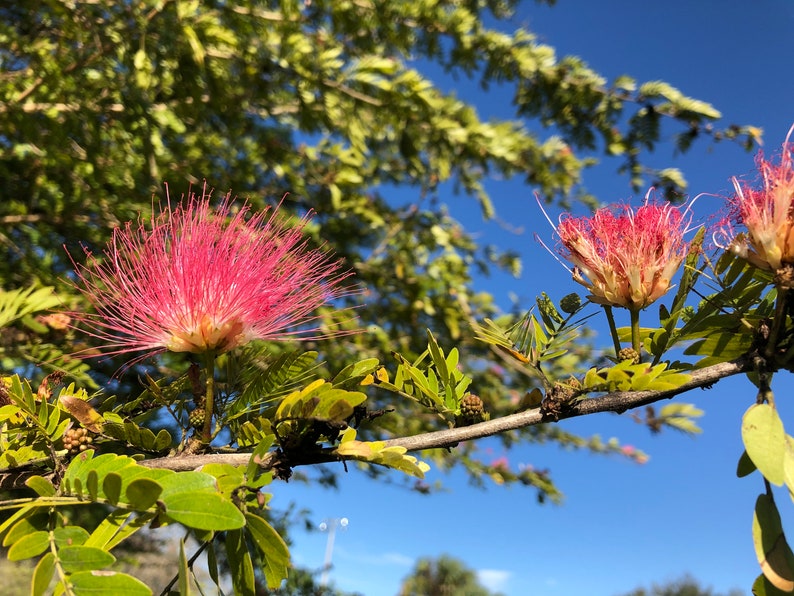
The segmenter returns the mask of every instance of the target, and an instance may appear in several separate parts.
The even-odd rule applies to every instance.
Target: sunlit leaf
[[[49,546],[49,533],[45,531],[36,531],[21,538],[15,542],[9,549],[7,555],[8,560],[13,561],[23,560],[37,556],[44,552]]]
[[[767,403],[752,405],[743,416],[742,425],[742,437],[747,454],[757,468],[769,482],[779,486],[784,483],[784,459],[786,448],[786,437],[782,422],[775,408]]]
[[[49,552],[42,557],[37,564],[34,570],[31,582],[31,596],[43,596],[46,592],[53,577],[55,568],[54,561],[55,561],[53,553]]]
[[[152,596],[152,590],[139,580],[127,574],[107,571],[84,571],[69,575],[69,581],[77,594],[115,595],[134,596]]]
[[[108,552],[100,548],[85,546],[66,546],[58,550],[58,556],[60,563],[68,573],[72,573],[102,569],[111,565],[115,562],[115,557]]]
[[[200,529],[217,531],[237,529],[243,527],[245,523],[245,518],[238,508],[230,501],[215,493],[206,493],[196,494],[192,492],[184,492],[163,497],[162,501],[165,506],[165,513],[174,520],[188,527]]]
[[[794,592],[794,556],[784,536],[779,514],[773,500],[767,494],[762,494],[757,498],[753,523],[753,539],[756,555],[764,575],[772,585],[785,592]]]
[[[263,555],[265,562],[265,567],[264,571],[268,587],[274,589],[278,587],[283,579],[287,577],[290,561],[289,550],[283,539],[267,521],[253,514],[245,513],[246,529]]]

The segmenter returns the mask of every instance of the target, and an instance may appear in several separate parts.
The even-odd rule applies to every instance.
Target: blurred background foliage
[[[84,308],[70,284],[71,258],[84,259],[82,247],[99,255],[113,228],[167,201],[163,182],[168,182],[172,202],[206,179],[219,197],[229,189],[258,208],[279,203],[284,213],[317,213],[308,229],[313,241],[333,251],[354,271],[359,290],[338,306],[354,306],[356,319],[342,324],[363,332],[307,346],[318,350],[331,374],[357,359],[376,357],[391,367],[393,350],[410,359],[425,350],[427,327],[445,349],[458,346],[466,369],[492,417],[512,412],[538,381],[474,338],[471,322],[523,314],[499,312],[492,295],[472,281],[497,269],[517,274],[522,266],[517,255],[481,243],[451,216],[443,201],[474,201],[485,219],[496,215],[483,183],[491,177],[524,179],[527,191],[564,205],[599,202],[580,183],[584,168],[597,166],[599,156],[619,157],[619,174],[636,190],[654,183],[672,200],[684,193],[686,181],[675,168],[649,169],[647,162],[665,128],[684,152],[698,139],[734,140],[750,148],[759,132],[751,127],[718,124],[718,110],[659,81],[637,82],[626,76],[609,82],[577,58],[561,58],[524,28],[508,33],[512,0],[321,0],[251,1],[145,0],[140,2],[33,0],[0,4],[0,286],[7,292],[53,286],[63,307]],[[184,372],[188,362],[180,356],[145,362],[106,385],[122,361],[92,360],[92,369],[61,355],[89,347],[74,331],[43,318],[54,305],[41,297],[3,329],[3,368],[36,377],[55,364],[86,384],[96,381],[123,400],[142,391],[136,372]],[[538,468],[512,472],[483,460],[471,444],[434,457],[441,468],[462,463],[474,478],[532,485],[540,498],[560,496],[548,473]],[[369,409],[395,408],[360,431],[366,436],[402,436],[439,428],[438,417],[372,388]],[[513,100],[500,120],[482,120],[474,106],[439,88],[429,72],[512,89]],[[538,426],[502,436],[502,441],[555,441],[567,446],[615,452],[619,446],[569,434],[557,426]],[[551,367],[552,377],[563,380],[593,358],[585,337]],[[329,323],[340,317],[332,307],[324,313]],[[288,348],[272,346],[274,357]]]

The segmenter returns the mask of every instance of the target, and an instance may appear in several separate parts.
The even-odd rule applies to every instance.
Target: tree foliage
[[[687,575],[679,579],[661,584],[654,583],[650,589],[640,588],[627,593],[623,596],[721,596],[709,587],[705,587],[693,578]],[[739,596],[742,592],[739,590],[733,590],[726,596]]]
[[[492,296],[473,287],[474,275],[521,268],[516,255],[479,243],[447,210],[440,198],[475,201],[486,219],[495,215],[484,184],[490,176],[519,177],[550,200],[595,202],[581,183],[582,172],[601,155],[621,157],[620,171],[635,188],[655,181],[673,199],[686,183],[676,169],[651,170],[644,164],[665,130],[673,130],[682,151],[698,137],[737,140],[751,147],[758,130],[736,125],[716,129],[719,111],[659,81],[605,80],[578,58],[559,58],[528,31],[486,26],[506,19],[515,3],[502,0],[215,2],[176,0],[66,2],[0,5],[0,248],[0,320],[4,374],[0,388],[0,487],[14,492],[0,504],[0,532],[10,560],[37,559],[31,590],[40,595],[54,581],[66,593],[150,593],[143,583],[116,568],[114,549],[148,525],[184,527],[172,583],[186,593],[195,561],[202,556],[214,581],[228,568],[236,593],[250,594],[258,583],[277,588],[289,569],[288,547],[267,516],[269,484],[292,475],[294,468],[340,460],[406,472],[421,490],[428,460],[441,468],[462,465],[473,478],[530,485],[541,500],[561,496],[546,470],[484,461],[472,439],[497,433],[508,446],[518,440],[546,441],[642,459],[614,441],[578,437],[549,422],[587,413],[648,405],[647,425],[693,431],[696,411],[683,405],[655,412],[651,402],[748,370],[761,378],[762,397],[745,420],[746,460],[773,483],[788,483],[786,436],[768,398],[768,373],[789,367],[789,320],[767,273],[728,253],[712,266],[701,250],[691,251],[678,293],[654,323],[613,332],[654,358],[651,365],[596,356],[586,340],[586,300],[540,296],[532,312],[499,313]],[[355,273],[356,287],[317,314],[346,334],[302,345],[258,341],[202,365],[179,353],[131,364],[120,358],[87,361],[73,357],[102,347],[52,310],[85,310],[72,270],[85,250],[100,258],[113,228],[155,211],[205,179],[222,192],[231,187],[256,209],[279,202],[284,213],[316,215],[305,228],[309,244],[332,251]],[[485,122],[475,108],[432,82],[429,71],[511,89],[514,114]],[[758,558],[786,581],[786,551],[774,502],[761,497],[756,509]],[[691,305],[691,291],[704,267],[717,288],[696,310]],[[775,318],[773,341],[758,364],[759,328]],[[685,346],[700,362],[675,362],[666,355]],[[93,523],[75,520],[80,509],[96,512]]]
[[[418,561],[411,573],[404,579],[398,596],[419,596],[427,594],[450,596],[490,596],[494,594],[481,585],[474,571],[470,569],[461,561],[447,555],[443,555],[437,558],[423,558]]]
[[[424,350],[424,328],[432,329],[441,344],[455,343],[467,358],[492,357],[488,348],[472,338],[471,322],[498,314],[491,295],[473,287],[472,276],[497,268],[519,271],[518,256],[491,246],[480,246],[438,201],[453,185],[463,200],[476,200],[486,218],[494,213],[483,183],[489,176],[520,177],[546,197],[567,201],[588,197],[580,176],[597,151],[626,157],[622,167],[637,185],[659,178],[641,160],[657,143],[665,119],[684,136],[752,137],[753,129],[733,126],[715,131],[716,110],[660,82],[640,84],[625,77],[609,83],[578,59],[562,58],[523,28],[509,34],[483,23],[508,17],[514,5],[503,1],[437,2],[217,2],[170,1],[65,3],[42,0],[30,6],[8,5],[0,8],[4,76],[0,82],[2,146],[0,220],[9,226],[0,241],[6,256],[0,264],[0,280],[9,290],[36,282],[57,287],[64,302],[72,300],[67,282],[71,264],[62,246],[77,256],[79,243],[98,252],[113,227],[149,211],[153,201],[163,201],[162,182],[168,182],[175,196],[206,179],[220,191],[231,188],[258,208],[287,194],[282,208],[297,212],[316,211],[310,235],[345,259],[362,291],[350,299],[364,333],[320,346],[324,360],[339,370],[354,357],[368,355],[385,360],[394,349],[413,359]],[[514,118],[482,121],[475,108],[433,84],[422,64],[490,86],[505,85],[513,90]],[[533,388],[534,381],[508,367],[502,375],[485,366],[475,376],[477,391],[494,415],[513,411],[507,396]],[[384,417],[380,428],[398,436],[435,428],[434,419],[415,409],[410,417]],[[52,342],[31,338],[36,347],[25,355],[46,365],[68,366]],[[568,372],[590,349],[580,342],[560,364]],[[559,432],[552,438],[575,446],[583,442]],[[544,429],[524,432],[524,439],[546,438]],[[103,364],[108,376],[120,366],[119,361]]]

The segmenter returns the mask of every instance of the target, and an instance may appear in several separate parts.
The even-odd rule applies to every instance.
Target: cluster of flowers
[[[317,308],[344,295],[347,272],[322,250],[309,247],[302,233],[309,216],[290,225],[277,217],[277,211],[249,214],[247,202],[235,211],[230,193],[216,210],[210,206],[211,194],[205,184],[200,197],[190,194],[179,208],[166,207],[146,225],[143,221],[116,229],[101,261],[88,252],[86,265],[75,265],[81,290],[96,309],[94,314],[74,314],[94,336],[102,340],[108,353],[143,352],[143,357],[166,350],[218,354],[254,340],[323,335],[315,317]],[[640,311],[666,293],[690,246],[684,237],[691,227],[691,210],[651,200],[649,193],[644,204],[635,210],[628,205],[599,209],[590,217],[562,216],[556,228],[561,255],[573,264],[573,279],[587,287],[594,302]],[[734,178],[735,194],[729,199],[730,213],[719,229],[727,246],[756,266],[775,271],[794,262],[794,146],[785,138],[779,165],[758,156],[761,184],[753,186]],[[746,233],[734,234],[734,225],[744,225]]]
[[[635,311],[645,308],[671,289],[671,280],[688,252],[689,243],[683,238],[692,226],[691,209],[653,201],[648,194],[644,205],[635,210],[627,205],[599,209],[590,217],[562,216],[556,228],[561,254],[573,264],[572,275],[574,280],[587,287],[592,301],[609,306],[619,306]],[[782,148],[780,162],[776,164],[759,155],[757,162],[761,182],[755,186],[734,177],[735,194],[728,199],[728,213],[715,232],[722,245],[760,268],[775,271],[794,264],[794,146],[787,137]],[[744,226],[746,233],[736,233],[734,228],[739,225]]]

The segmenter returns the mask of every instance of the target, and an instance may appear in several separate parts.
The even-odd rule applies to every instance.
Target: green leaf
[[[763,573],[772,585],[785,592],[794,592],[794,556],[784,536],[779,513],[772,498],[765,494],[760,494],[756,502],[752,531],[755,551]]]
[[[658,417],[662,423],[673,427],[681,431],[691,434],[698,434],[703,432],[691,418],[701,417],[705,413],[691,404],[677,402],[668,404],[662,407],[659,412]]]
[[[54,574],[55,567],[54,562],[55,561],[53,553],[48,552],[40,559],[34,570],[31,583],[31,596],[43,596],[47,590]]]
[[[246,469],[245,475],[248,482],[253,483],[260,474],[260,463],[265,457],[273,443],[274,437],[271,435],[262,440],[254,449]]]
[[[122,573],[102,571],[84,571],[70,575],[69,580],[76,595],[88,595],[105,596],[117,594],[127,596],[152,596],[152,590],[139,580],[129,575]]]
[[[245,387],[239,401],[231,404],[230,418],[242,415],[250,404],[254,407],[258,404],[265,403],[288,393],[294,388],[307,381],[315,370],[320,366],[316,361],[318,353],[314,351],[306,352],[291,352],[281,355],[274,361],[268,364],[263,372],[258,365],[259,360],[255,348],[251,347],[246,352],[254,364],[250,369],[251,379],[243,373]]]
[[[8,550],[7,557],[9,561],[17,561],[35,557],[41,554],[49,547],[49,533],[45,531],[36,531],[21,538],[12,545]]]
[[[118,502],[121,494],[122,480],[121,475],[115,472],[111,472],[106,474],[103,480],[102,486],[102,490],[108,500],[112,505],[116,505]]]
[[[245,513],[246,529],[265,558],[265,567],[264,571],[268,587],[275,590],[287,576],[290,563],[289,549],[283,539],[267,521],[256,515]]]
[[[385,447],[384,441],[366,442],[355,440],[356,432],[355,428],[348,428],[341,436],[340,444],[334,452],[341,456],[381,465],[402,471],[421,479],[429,469],[429,465],[408,454],[406,448],[399,446]]]
[[[232,498],[232,493],[241,486],[246,484],[245,474],[242,466],[233,466],[229,464],[216,463],[213,463],[202,466],[202,473],[210,475],[215,479],[216,487],[218,492],[228,499]]]
[[[163,500],[172,495],[187,493],[195,495],[199,493],[214,493],[217,491],[216,480],[212,475],[196,471],[185,471],[187,472],[172,473],[162,478],[158,479],[158,483],[163,490],[159,498]]]
[[[2,545],[7,547],[23,537],[37,531],[45,530],[48,525],[48,514],[38,512],[33,515],[26,516],[14,523],[4,538]]]
[[[38,507],[26,506],[20,508],[0,524],[0,536],[2,536],[13,526],[22,520],[35,515],[40,511]],[[7,535],[3,542],[3,546],[8,546],[10,541],[6,543]]]
[[[331,389],[319,394],[320,402],[316,405],[310,417],[322,420],[337,421],[342,421],[347,419],[353,414],[354,408],[362,403],[366,400],[366,394],[359,392],[347,391],[340,389]]]
[[[213,542],[208,542],[206,550],[207,558],[207,567],[210,577],[216,585],[219,586],[219,570],[217,558],[214,547]]]
[[[155,517],[155,513],[140,514],[123,510],[117,510],[112,512],[99,524],[83,545],[98,547],[108,551],[114,548],[124,540],[139,530],[143,528]]]
[[[782,422],[775,408],[767,403],[752,405],[743,416],[742,425],[742,437],[747,454],[757,468],[768,481],[778,486],[784,484],[784,459],[786,447],[786,437]]]
[[[179,594],[182,596],[190,596],[190,591],[189,568],[184,546],[184,539],[180,539],[179,544],[179,555],[178,576]]]
[[[59,549],[58,554],[60,563],[68,573],[72,573],[102,569],[111,565],[116,561],[115,557],[110,553],[100,548],[87,546],[67,546]]]
[[[781,590],[776,587],[762,574],[757,577],[752,587],[752,592],[753,596],[790,596],[791,592]]]
[[[227,558],[229,563],[232,580],[236,596],[255,596],[255,579],[252,559],[246,544],[241,530],[234,530],[226,533],[225,541]]]
[[[141,511],[145,511],[154,505],[160,496],[163,489],[157,482],[148,478],[138,478],[129,483],[125,491],[125,501],[134,509]]]
[[[369,374],[373,373],[379,367],[379,360],[376,358],[368,358],[345,367],[335,376],[331,382],[335,387],[350,387],[358,384]]]
[[[77,526],[65,526],[67,527],[57,528],[53,531],[54,540],[57,548],[61,548],[71,546],[83,545],[89,537],[88,531],[81,527]]]
[[[169,432],[165,429],[162,429],[157,433],[153,448],[156,451],[162,451],[166,449],[171,447],[172,443],[172,438]]]
[[[786,434],[785,441],[786,447],[784,453],[784,460],[783,465],[784,479],[785,483],[794,499],[794,437]]]
[[[29,314],[50,309],[61,306],[61,302],[54,292],[52,287],[33,287],[6,291],[0,290],[0,328],[5,327]]]
[[[93,501],[97,500],[98,496],[99,488],[99,477],[96,470],[90,470],[86,478],[86,488],[88,492],[90,497]]]
[[[446,360],[443,353],[431,331],[428,328],[427,332],[428,340],[428,350],[434,365],[438,373],[440,381],[444,384],[448,384],[450,376]]]
[[[191,528],[216,531],[231,530],[243,527],[245,523],[245,519],[242,513],[233,503],[216,493],[179,493],[163,497],[162,501],[165,506],[165,512],[171,519]]]
[[[754,472],[757,468],[748,455],[746,451],[743,451],[737,466],[737,477],[744,477]]]

